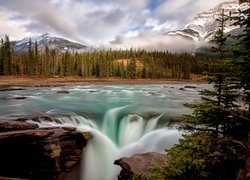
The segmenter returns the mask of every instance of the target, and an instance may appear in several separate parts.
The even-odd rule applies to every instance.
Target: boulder
[[[140,154],[136,154],[130,157],[124,157],[119,159],[114,162],[114,164],[119,165],[122,169],[119,175],[118,176],[118,180],[126,180],[131,179],[133,175],[143,176],[147,176],[150,175],[150,167],[155,166],[159,167],[160,166],[164,166],[167,164],[167,160],[168,158],[166,154],[162,154],[153,152],[149,152],[149,153]]]

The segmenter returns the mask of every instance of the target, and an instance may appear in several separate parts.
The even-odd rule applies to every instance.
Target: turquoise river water
[[[174,118],[179,117],[184,114],[191,112],[182,105],[185,103],[196,103],[200,101],[199,90],[209,87],[207,84],[143,84],[138,85],[98,85],[76,86],[48,87],[32,87],[9,91],[0,91],[0,115],[45,113],[50,114],[57,114],[59,120],[66,126],[73,126],[83,131],[89,131],[94,135],[84,150],[84,158],[82,161],[81,180],[105,180],[116,179],[120,169],[113,164],[115,159],[126,156],[130,156],[136,153],[151,152],[153,151],[163,153],[165,148],[169,148],[175,144],[182,135],[176,128],[176,126],[169,126],[169,121]],[[40,126],[45,126],[52,125],[47,123],[41,123]],[[58,91],[65,91],[68,93],[58,93]],[[195,88],[185,87],[186,86],[195,86]]]

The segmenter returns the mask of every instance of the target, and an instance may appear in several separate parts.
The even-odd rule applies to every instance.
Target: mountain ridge
[[[223,8],[226,15],[232,14],[232,16],[236,15],[239,9],[244,10],[249,4],[245,3],[239,4],[239,2],[237,1],[232,1],[230,2],[224,2],[219,4],[213,8],[206,11],[204,11],[198,14],[194,17],[192,21],[185,25],[183,29],[168,32],[164,33],[165,35],[176,36],[180,36],[185,37],[191,39],[195,41],[199,41],[203,40],[207,41],[211,41],[219,27],[218,28],[219,24],[217,20],[216,22],[216,19],[220,18]],[[237,26],[230,26],[231,22],[229,21],[226,25],[225,32],[227,33],[238,28]]]
[[[40,50],[44,50],[46,46],[46,45],[51,49],[55,49],[55,50],[60,52],[71,51],[83,51],[87,49],[88,47],[89,46],[85,45],[75,42],[70,41],[66,39],[60,37],[52,36],[51,34],[47,33],[46,33],[36,37],[25,38],[21,40],[17,41],[12,41],[11,43],[14,50],[14,51],[18,53],[23,52],[28,50],[29,44],[30,39],[31,41],[31,46],[34,47],[36,42],[37,42],[39,51]]]

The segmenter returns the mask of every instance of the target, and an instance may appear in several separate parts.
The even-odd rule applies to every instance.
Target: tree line
[[[148,52],[144,50],[137,50],[133,49],[125,50],[99,50],[88,52],[72,52],[68,51],[64,52],[60,52],[50,48],[46,45],[44,49],[39,48],[37,42],[33,43],[30,40],[28,44],[28,51],[20,53],[15,53],[8,38],[7,34],[4,39],[1,39],[0,50],[0,75],[10,75],[33,76],[45,77],[66,76],[94,77],[99,78],[117,77],[118,78],[165,78],[190,79],[191,74],[200,74],[205,71],[209,71],[210,72],[214,70],[212,64],[218,60],[200,56],[196,56],[186,53],[182,53],[178,54],[169,52],[155,51]]]

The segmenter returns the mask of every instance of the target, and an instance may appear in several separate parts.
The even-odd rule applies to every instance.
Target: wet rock
[[[27,89],[19,88],[3,88],[5,89],[0,89],[0,91],[16,91],[25,90]]]
[[[21,100],[26,99],[28,97],[20,96],[18,97],[14,97],[14,99]]]
[[[160,96],[160,93],[154,92],[148,92],[150,95],[155,96]]]
[[[56,92],[58,94],[69,94],[70,92],[66,90],[61,90]]]
[[[23,122],[8,120],[1,120],[0,118],[0,132],[12,131],[21,130],[35,129],[39,127],[37,124],[27,123],[28,122]]]
[[[150,171],[149,170],[151,166],[157,166],[157,167],[166,165],[167,163],[167,159],[168,159],[166,154],[163,154],[151,152],[150,153],[138,154],[136,154],[130,157],[124,157],[119,159],[114,162],[114,164],[119,165],[122,169],[119,175],[118,176],[118,180],[126,180],[131,179],[133,175],[144,176],[146,176],[150,175]]]
[[[100,91],[94,90],[90,90],[89,92],[93,93],[98,92]]]
[[[176,126],[180,125],[180,124],[182,121],[183,120],[182,117],[175,116],[177,117],[169,117],[168,121],[165,123],[165,126],[168,127],[172,127],[178,125]]]
[[[77,129],[74,127],[60,127],[64,130],[69,131],[75,131]]]
[[[184,88],[191,89],[196,89],[198,87],[194,86],[184,86]]]

